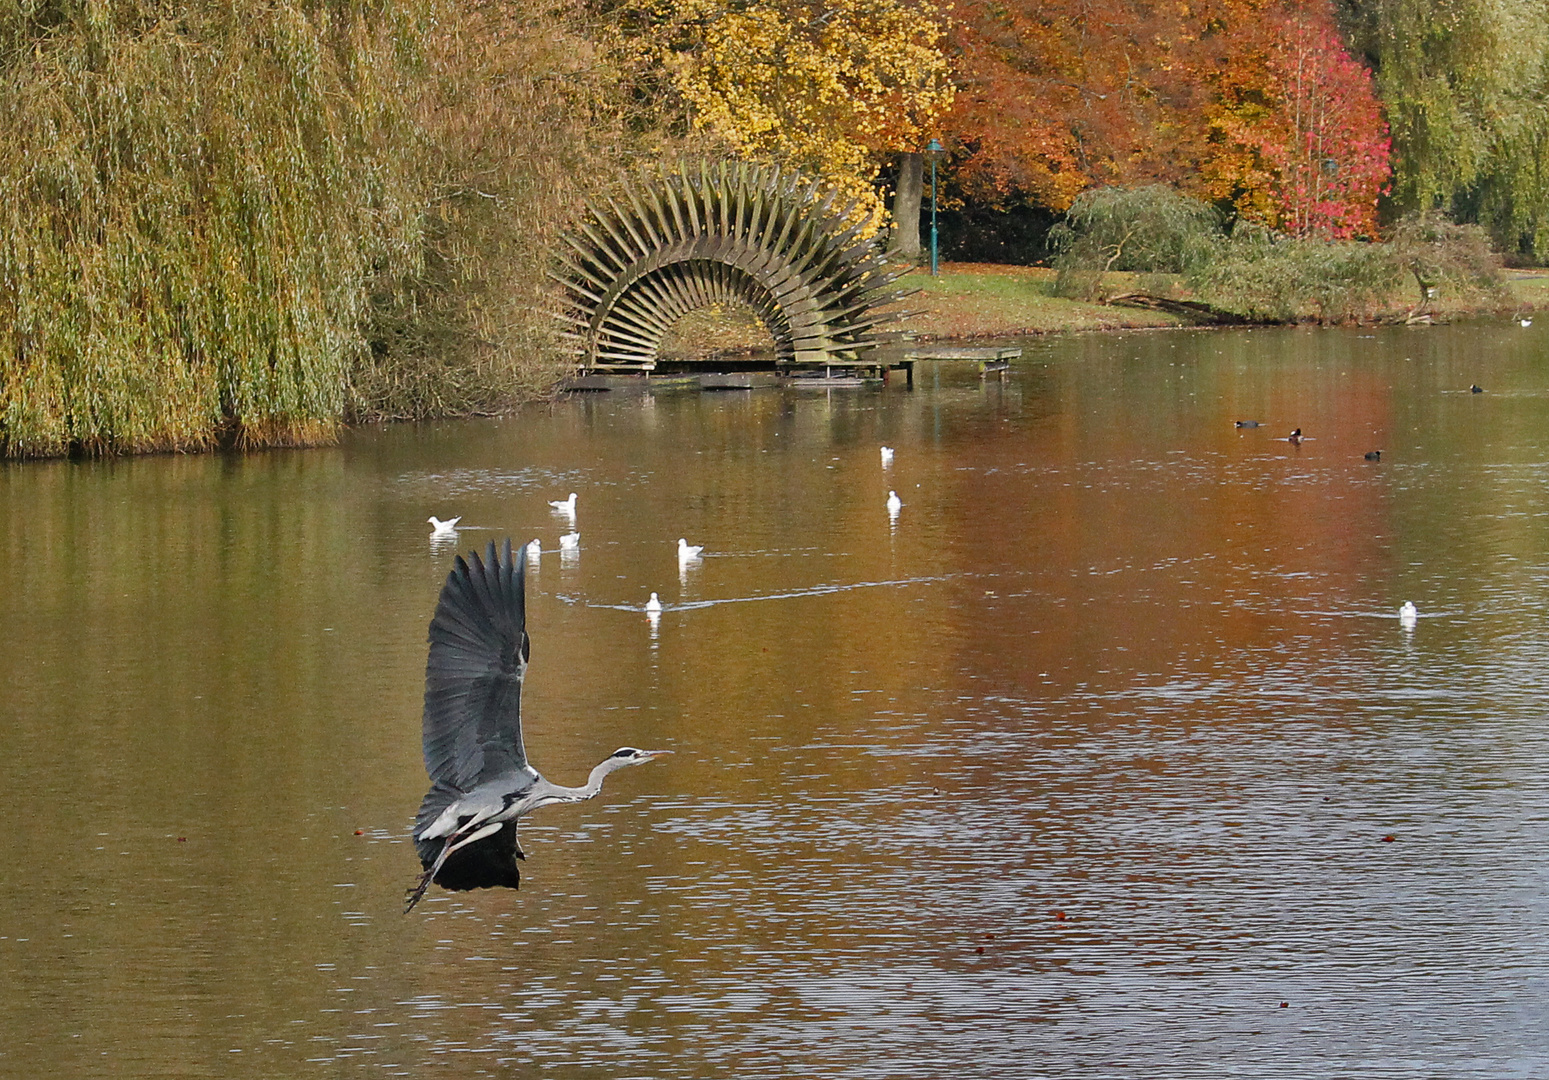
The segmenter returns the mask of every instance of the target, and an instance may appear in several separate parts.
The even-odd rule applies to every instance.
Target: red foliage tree
[[[951,40],[961,88],[945,127],[958,161],[956,179],[968,198],[998,204],[1020,201],[1064,210],[1078,192],[1096,184],[1171,183],[1189,192],[1232,204],[1242,215],[1294,232],[1343,237],[1374,234],[1376,199],[1388,176],[1387,134],[1369,74],[1340,43],[1326,0],[1205,0],[1201,3],[1112,0],[1099,6],[1084,0],[954,0]]]
[[[1274,7],[1243,23],[1215,79],[1206,118],[1209,151],[1201,165],[1200,193],[1232,203],[1240,213],[1292,234],[1344,239],[1377,235],[1376,204],[1390,177],[1390,139],[1369,71],[1349,55],[1338,35],[1327,7],[1317,3]]]

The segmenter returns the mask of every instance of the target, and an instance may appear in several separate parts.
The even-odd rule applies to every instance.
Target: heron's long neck
[[[542,780],[543,789],[536,793],[535,806],[556,803],[578,802],[593,798],[600,792],[604,777],[620,765],[619,759],[609,758],[600,763],[591,770],[586,783],[578,787],[569,787],[553,784]]]

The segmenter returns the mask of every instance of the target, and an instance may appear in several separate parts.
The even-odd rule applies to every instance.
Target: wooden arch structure
[[[847,220],[855,204],[835,210],[836,193],[788,171],[725,161],[661,170],[628,180],[617,195],[589,205],[587,214],[568,235],[555,277],[563,289],[562,317],[583,369],[648,372],[658,366],[661,341],[673,324],[690,311],[717,304],[746,304],[775,338],[776,367],[872,365],[865,355],[881,343],[877,328],[902,314],[884,309],[912,291],[892,288],[905,268],[889,264],[878,245],[860,237],[860,228]]]

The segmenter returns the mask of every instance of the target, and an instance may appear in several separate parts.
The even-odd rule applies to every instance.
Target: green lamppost
[[[931,213],[930,248],[931,255],[930,274],[936,277],[939,273],[938,250],[937,196],[937,162],[946,149],[937,139],[932,138],[925,151],[931,162],[931,190],[932,194]]]
[[[940,263],[936,256],[936,164],[947,149],[935,139],[931,139],[931,144],[925,148],[925,154],[931,161],[931,277],[936,277],[940,272]]]

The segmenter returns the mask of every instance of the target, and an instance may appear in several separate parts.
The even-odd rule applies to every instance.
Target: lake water
[[[1549,1065],[1549,331],[1500,321],[1439,328],[1116,333],[1034,342],[1004,380],[980,381],[971,365],[922,366],[916,389],[581,396],[508,419],[362,430],[326,451],[0,466],[0,775],[9,804],[0,941],[0,1076],[189,1077],[392,1075],[750,1078],[1259,1077],[1546,1077]],[[523,704],[530,757],[554,781],[572,784],[619,745],[675,749],[675,757],[613,775],[598,800],[528,818],[522,890],[430,895],[406,918],[401,903],[419,868],[406,834],[425,784],[418,742],[426,627],[454,551],[508,535],[545,544],[528,586],[532,660]],[[562,559],[549,499],[578,491],[579,554]],[[459,546],[431,546],[428,515],[464,517]],[[679,576],[678,537],[707,546],[703,561]],[[652,590],[667,606],[654,633],[641,607]],[[1396,617],[1405,599],[1421,610],[1413,630]]]

